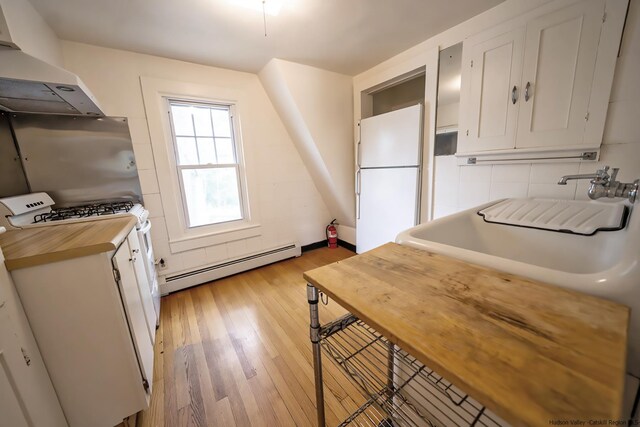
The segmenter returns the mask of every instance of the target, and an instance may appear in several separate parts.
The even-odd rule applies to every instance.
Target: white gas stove
[[[134,215],[138,220],[137,228],[143,227],[148,218],[149,213],[141,204],[128,201],[102,202],[76,206],[59,208],[52,208],[54,201],[47,193],[41,192],[4,198],[0,199],[0,226],[5,226],[7,230],[64,224],[110,218],[115,216]]]

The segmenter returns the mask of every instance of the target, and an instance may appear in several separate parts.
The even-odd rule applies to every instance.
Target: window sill
[[[262,235],[261,224],[244,224],[236,227],[226,229],[214,232],[203,233],[203,234],[176,239],[171,239],[169,242],[170,249],[173,254],[206,247],[213,246],[233,241]]]

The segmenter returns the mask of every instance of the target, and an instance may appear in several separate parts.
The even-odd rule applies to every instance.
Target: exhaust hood
[[[21,50],[0,47],[0,108],[10,112],[104,116],[97,102],[78,76],[68,71],[34,57]]]

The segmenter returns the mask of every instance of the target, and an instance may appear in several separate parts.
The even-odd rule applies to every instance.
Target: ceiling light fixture
[[[283,5],[285,0],[226,0],[230,3],[242,7],[266,14],[272,16],[277,16],[279,13]]]

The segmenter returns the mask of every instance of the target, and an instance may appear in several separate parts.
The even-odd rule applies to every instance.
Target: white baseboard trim
[[[301,255],[301,248],[297,243],[288,245],[236,259],[226,261],[213,265],[182,273],[166,276],[160,286],[160,291],[163,296],[173,292],[215,280],[272,263]]]

